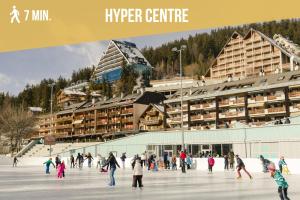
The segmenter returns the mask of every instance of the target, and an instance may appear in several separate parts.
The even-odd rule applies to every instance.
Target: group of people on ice
[[[141,189],[143,186],[142,182],[143,174],[143,166],[149,170],[157,171],[159,166],[163,169],[177,169],[177,157],[175,156],[169,157],[167,151],[163,155],[162,159],[158,159],[154,154],[148,156],[145,152],[141,156],[137,155],[131,160],[131,164],[133,172],[132,188],[136,188],[138,185]],[[279,169],[276,169],[275,164],[262,156],[260,156],[263,168],[263,172],[269,172],[272,178],[274,179],[278,186],[278,193],[281,200],[288,200],[288,184],[282,173],[288,168],[283,156],[278,163]],[[98,154],[97,157],[97,163],[96,168],[99,168],[101,172],[109,172],[109,186],[116,186],[115,173],[117,167],[121,168],[115,156],[110,152],[107,159]],[[248,175],[250,179],[253,179],[252,175],[247,171],[245,164],[239,155],[235,155],[232,151],[228,155],[224,155],[224,170],[232,169],[236,160],[237,179],[242,178],[241,171],[244,171]],[[46,174],[50,174],[50,166],[52,165],[57,171],[57,177],[61,178],[65,177],[65,173],[66,167],[64,162],[57,156],[55,159],[55,163],[53,163],[51,158],[44,163],[46,166]],[[85,160],[88,160],[88,166],[90,169],[93,158],[90,152],[86,155],[78,153],[76,160],[72,155],[70,158],[71,168],[73,168],[77,165],[81,169]],[[191,155],[187,155],[186,151],[180,151],[179,156],[180,166],[183,173],[186,173],[186,165],[189,170],[193,164],[193,160]],[[208,169],[209,173],[213,173],[213,168],[215,164],[215,158],[211,155],[207,155]],[[122,168],[125,169],[126,153],[123,153],[120,159],[122,163]]]

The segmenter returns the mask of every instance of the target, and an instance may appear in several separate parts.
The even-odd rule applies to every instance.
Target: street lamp
[[[50,135],[52,136],[53,120],[53,88],[55,85],[55,83],[52,83],[47,86],[51,87],[51,91],[50,102],[50,108],[51,116],[50,114],[51,120],[50,131]],[[49,152],[51,158],[51,145],[50,143],[50,147]]]
[[[185,45],[181,45],[179,49],[176,47],[172,48],[172,51],[175,52],[179,52],[180,66],[180,77],[181,93],[181,124],[182,140],[182,151],[186,150],[185,149],[184,142],[184,136],[183,119],[183,95],[182,78],[182,71],[183,73],[182,66],[182,51],[188,47]]]

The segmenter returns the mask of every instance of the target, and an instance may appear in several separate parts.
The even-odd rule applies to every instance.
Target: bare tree
[[[11,104],[6,104],[8,105],[5,105],[0,113],[0,130],[1,134],[9,140],[10,148],[12,155],[14,151],[18,151],[17,152],[21,149],[21,145],[24,138],[28,137],[29,134],[33,132],[34,128],[34,120],[35,122],[34,116],[25,111],[23,108],[20,108],[11,106]]]

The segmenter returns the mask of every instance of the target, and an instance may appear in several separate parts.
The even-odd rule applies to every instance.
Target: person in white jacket
[[[137,157],[135,161],[135,163],[133,171],[133,182],[132,187],[135,188],[137,187],[137,182],[139,186],[139,188],[141,188],[143,187],[142,180],[143,174],[143,170],[142,166],[141,159],[140,157]]]

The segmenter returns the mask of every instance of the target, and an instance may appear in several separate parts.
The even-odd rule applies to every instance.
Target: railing
[[[125,118],[127,119],[122,119],[122,123],[129,123],[133,122],[133,118]]]
[[[63,117],[57,118],[54,120],[55,122],[68,121],[72,121],[73,119],[71,116],[69,117]]]
[[[97,117],[107,117],[107,113],[97,113]]]
[[[273,108],[268,108],[268,112],[270,113],[279,112],[285,112],[285,107],[275,107]]]
[[[249,110],[249,114],[253,114],[251,115],[257,114],[261,114],[265,113],[265,110],[263,109],[257,109],[253,110]]]
[[[148,125],[157,125],[161,123],[163,121],[159,119],[152,119],[150,120],[146,120],[142,121],[143,124]]]
[[[191,116],[191,121],[202,120],[203,120],[203,116],[201,115],[197,115],[195,116]]]
[[[211,113],[209,114],[205,114],[203,115],[203,119],[207,119],[216,118],[216,114],[215,113]]]
[[[53,128],[55,129],[59,129],[72,128],[72,124],[67,124],[65,125],[57,125]]]
[[[290,92],[289,95],[290,98],[296,97],[300,97],[300,91],[292,91],[294,92]]]
[[[150,116],[156,116],[158,113],[158,111],[154,111],[156,110],[152,111],[148,111],[147,114]]]
[[[121,113],[124,114],[132,114],[133,113],[133,109],[124,109],[126,110],[122,110]]]
[[[190,108],[191,110],[195,110],[203,108],[202,107],[202,105],[200,104],[193,104],[195,105],[191,105]]]

